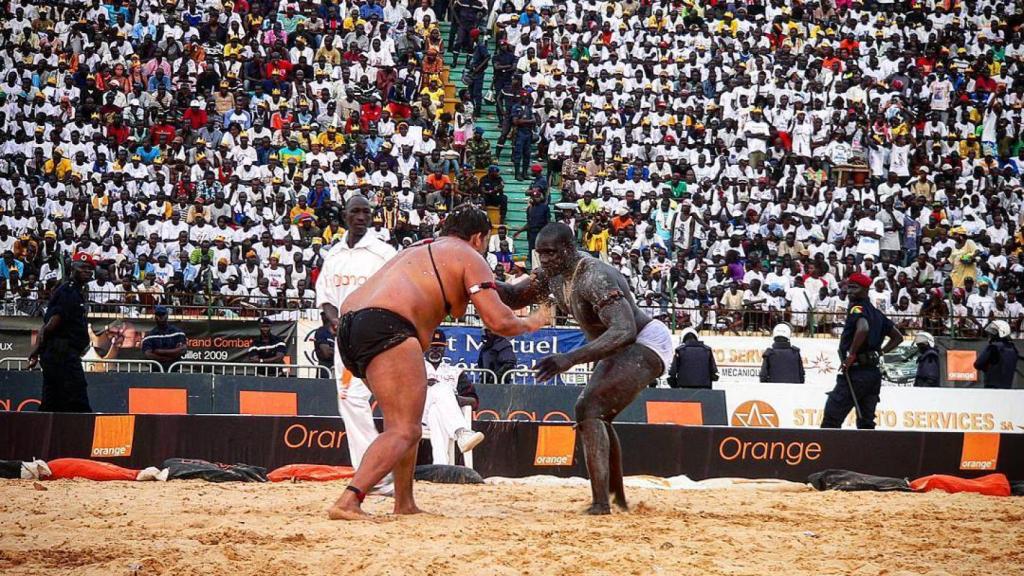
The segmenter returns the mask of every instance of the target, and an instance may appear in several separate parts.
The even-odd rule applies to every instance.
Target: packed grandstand
[[[1024,145],[1020,128],[1024,92],[1020,19],[1005,2],[727,2],[480,2],[200,0],[32,2],[9,0],[0,37],[0,254],[0,310],[6,315],[38,315],[74,252],[89,252],[101,263],[89,292],[96,311],[142,314],[159,302],[183,312],[232,316],[314,308],[314,283],[327,250],[346,232],[341,208],[356,193],[368,197],[375,211],[372,232],[399,248],[436,233],[447,212],[464,201],[487,206],[496,228],[487,257],[499,278],[513,280],[533,267],[529,252],[536,233],[550,220],[567,221],[577,232],[582,248],[622,269],[642,306],[675,325],[715,330],[763,329],[787,319],[799,331],[827,331],[841,321],[848,303],[839,280],[858,270],[875,278],[870,299],[906,328],[925,328],[935,333],[976,334],[992,319],[1005,319],[1020,330]]]

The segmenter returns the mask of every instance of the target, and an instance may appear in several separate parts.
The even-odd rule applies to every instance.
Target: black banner
[[[185,332],[189,350],[181,360],[209,362],[246,362],[248,348],[259,334],[259,324],[254,320],[204,320],[171,320],[172,325]],[[129,318],[115,319],[95,318],[90,320],[91,336],[91,346],[84,358],[94,360],[109,359],[146,360],[141,348],[144,336],[156,326],[152,318],[139,319]],[[42,321],[37,318],[16,318],[4,318],[0,333],[0,357],[27,357],[33,346]],[[272,333],[286,341],[287,347],[285,363],[296,363],[296,341],[297,323],[289,321],[274,321],[271,326]]]
[[[1014,481],[1024,479],[1024,435],[850,430],[795,430],[620,424],[615,426],[621,440],[625,474],[669,477],[682,474],[696,480],[719,477],[776,478],[803,482],[813,472],[834,468],[892,477],[914,478],[937,473],[969,477],[999,471]],[[48,460],[64,457],[93,458],[133,468],[157,465],[167,458],[180,457],[263,466],[272,469],[286,464],[301,463],[345,465],[349,462],[342,418],[310,417],[109,415],[0,412],[0,459],[23,460],[38,458]],[[582,448],[572,425],[530,422],[486,421],[474,425],[488,437],[474,452],[475,468],[484,476],[522,477],[531,475],[586,476]],[[419,463],[430,463],[425,444],[421,447]]]

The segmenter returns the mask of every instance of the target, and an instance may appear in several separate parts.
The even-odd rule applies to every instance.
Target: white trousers
[[[371,392],[361,379],[355,377],[345,369],[336,351],[336,359],[335,368],[338,375],[336,379],[339,412],[343,419],[352,467],[358,468],[365,453],[371,443],[376,439],[379,434],[374,424],[373,413],[370,404]]]
[[[455,465],[449,459],[449,446],[459,429],[467,428],[466,419],[458,403],[454,390],[444,384],[438,383],[427,387],[427,392],[423,420],[423,424],[429,429],[433,460],[433,464],[444,465]]]

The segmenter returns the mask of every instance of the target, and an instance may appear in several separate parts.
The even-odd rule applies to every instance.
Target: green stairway
[[[496,160],[505,183],[505,191],[508,198],[508,206],[505,223],[511,232],[517,230],[525,225],[526,219],[528,180],[516,181],[514,177],[514,170],[511,160],[512,142],[511,137],[504,145],[501,156]],[[476,112],[476,126],[481,127],[486,131],[484,137],[496,146],[501,130],[494,104],[485,101],[483,109]],[[449,82],[454,84],[456,93],[466,87],[461,81],[467,66],[467,55],[461,55],[458,67],[452,67],[453,55],[450,50],[445,53],[445,61],[450,70]],[[525,232],[515,243],[515,255],[521,257],[528,257],[528,246]],[[490,91],[493,75],[493,67],[488,65],[484,80],[484,92]],[[451,24],[447,22],[441,22],[440,26],[443,38],[447,38]],[[493,36],[491,35],[489,49],[493,57],[497,49]],[[536,149],[532,155],[536,159]]]

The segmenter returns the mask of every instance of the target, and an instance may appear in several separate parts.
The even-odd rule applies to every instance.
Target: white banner
[[[713,350],[720,377],[719,382],[758,383],[763,351],[771,347],[772,337],[732,336],[713,336],[701,336],[701,341]],[[838,348],[839,339],[827,338],[792,338],[791,343],[800,349],[805,371],[806,383],[833,386],[836,372],[839,365]],[[679,345],[681,341],[677,333],[674,344]]]
[[[901,430],[1024,432],[1024,391],[1014,390],[896,387],[882,386],[876,413],[877,429]],[[728,423],[733,426],[795,428],[816,428],[820,426],[827,394],[835,385],[761,384],[749,384],[730,382],[718,382],[713,388],[725,391]],[[844,423],[844,428],[855,428],[855,415],[852,410]]]

